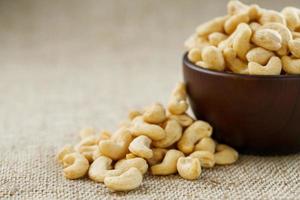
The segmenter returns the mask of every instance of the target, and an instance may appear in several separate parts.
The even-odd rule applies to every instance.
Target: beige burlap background
[[[101,184],[97,184],[86,179],[71,181],[64,178],[60,167],[54,160],[56,149],[67,143],[74,143],[78,140],[77,133],[82,127],[91,126],[101,129],[109,129],[114,130],[118,122],[126,117],[126,113],[130,108],[141,107],[156,101],[166,103],[170,91],[176,82],[181,79],[181,67],[182,43],[198,23],[219,14],[225,13],[225,1],[207,0],[203,1],[141,0],[85,1],[33,0],[0,0],[0,160],[0,199],[175,199],[300,199],[300,154],[281,157],[266,157],[244,156],[233,166],[221,167],[203,171],[202,179],[195,181],[185,181],[177,176],[159,177],[146,176],[142,186],[133,192],[115,194],[111,193]],[[262,6],[273,8],[279,8],[285,5],[295,5],[300,7],[298,0],[280,1],[259,1]]]

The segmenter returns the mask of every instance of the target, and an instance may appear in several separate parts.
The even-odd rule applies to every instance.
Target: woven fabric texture
[[[241,156],[236,165],[203,170],[202,178],[196,181],[186,181],[177,176],[160,177],[147,175],[139,189],[126,193],[111,193],[101,184],[97,184],[87,179],[69,181],[62,176],[62,168],[53,160],[57,149],[68,143],[76,143],[78,139],[78,131],[82,128],[91,126],[100,130],[104,129],[115,130],[119,121],[125,118],[130,108],[139,108],[157,101],[166,103],[170,92],[176,82],[182,79],[181,71],[182,45],[184,40],[194,29],[198,23],[225,13],[226,1],[208,0],[173,1],[169,0],[160,1],[134,0],[92,1],[75,1],[1,0],[0,5],[0,157],[0,199],[294,199],[300,199],[300,155],[273,157]],[[258,2],[264,7],[280,8],[286,5],[300,6],[298,0],[272,1],[263,0]]]

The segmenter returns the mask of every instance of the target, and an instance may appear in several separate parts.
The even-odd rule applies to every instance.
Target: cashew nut
[[[281,11],[281,12],[285,18],[287,23],[288,28],[293,31],[294,30],[298,27],[300,26],[300,13],[299,9],[292,7],[287,7],[285,8]]]
[[[257,63],[261,65],[266,65],[269,60],[275,54],[271,51],[269,51],[261,47],[257,47],[252,49],[247,53],[246,57],[248,61],[249,62],[253,62]]]
[[[269,23],[279,23],[285,25],[286,23],[284,16],[280,13],[276,11],[272,10],[266,10],[264,9],[261,14],[261,16],[259,20],[259,23],[263,25]]]
[[[150,147],[152,140],[146,136],[142,135],[141,135],[133,139],[133,140],[130,144],[128,149],[129,149],[130,152],[140,157],[145,158],[151,158],[153,155],[153,153]]]
[[[61,164],[63,163],[63,160],[65,156],[69,154],[74,152],[75,151],[73,146],[68,144],[69,145],[65,145],[62,149],[59,150],[56,156],[57,161]]]
[[[148,165],[146,161],[142,158],[136,157],[137,158],[127,159],[123,159],[118,161],[115,165],[115,170],[119,170],[123,171],[123,172],[128,170],[132,167],[134,167],[138,169],[143,174],[145,174],[146,173],[148,169]]]
[[[173,119],[177,121],[182,127],[187,127],[191,125],[194,121],[194,119],[190,116],[188,114],[176,115],[172,115],[172,114],[168,116],[169,119]]]
[[[208,168],[212,168],[215,164],[214,154],[208,151],[196,151],[189,155],[189,157],[200,159],[199,160],[200,162],[202,167]]]
[[[160,164],[153,165],[151,168],[151,170],[152,174],[157,175],[168,175],[173,174],[177,172],[177,161],[180,157],[184,157],[184,154],[180,151],[174,149],[170,149],[166,154],[163,160]]]
[[[99,148],[98,145],[93,145],[91,146],[80,146],[77,151],[84,156],[85,156],[86,159],[90,162],[92,162],[94,159],[93,160],[94,156],[98,156],[96,155],[97,153],[98,150],[99,152]],[[99,153],[101,154],[102,153],[98,152]]]
[[[94,128],[84,128],[86,129],[82,129],[80,132],[80,138],[83,139],[88,137],[93,136],[97,133],[96,132]]]
[[[117,169],[113,170],[111,164],[112,166],[112,161],[110,158],[103,156],[101,156],[97,158],[91,165],[88,172],[89,178],[97,182],[103,182],[105,177],[108,176],[120,175],[123,171],[119,169]]]
[[[188,108],[187,97],[187,96],[184,83],[179,83],[172,92],[168,105],[168,111],[173,114],[176,115],[184,114]]]
[[[280,59],[282,59],[282,62],[284,71],[288,73],[289,74],[300,74],[300,59],[298,59],[292,58],[288,56],[284,56]]]
[[[237,56],[236,52],[231,48],[225,48],[223,52],[224,57],[227,64],[227,66],[232,72],[242,74],[248,74],[248,68],[247,63],[243,61],[239,58]]]
[[[164,107],[159,103],[156,103],[146,108],[144,113],[143,116],[144,121],[150,123],[158,124],[164,122],[166,120],[166,116]]]
[[[195,151],[208,151],[212,153],[216,152],[215,151],[216,146],[216,142],[210,137],[205,137],[199,141],[195,146]]]
[[[148,137],[153,140],[159,140],[164,138],[166,134],[165,132],[160,126],[152,124],[145,123],[142,116],[138,116],[140,117],[136,117],[132,122],[133,124],[130,130],[133,136],[137,136],[144,135]]]
[[[219,165],[225,165],[234,163],[238,158],[238,152],[232,148],[227,145],[222,144],[218,144],[216,148],[216,152],[214,156],[215,160],[215,163]]]
[[[64,168],[63,171],[65,177],[69,179],[77,179],[83,177],[87,173],[89,166],[89,161],[82,155],[80,153],[74,152],[75,153],[71,153],[64,156],[63,161]]]
[[[188,54],[188,58],[191,62],[195,63],[201,60],[201,53],[200,49],[196,48],[193,48],[189,50]]]
[[[249,62],[248,64],[249,72],[250,75],[279,75],[281,74],[282,66],[281,59],[275,56],[274,56],[272,57],[271,57],[267,64],[264,66],[258,63],[253,62]]]
[[[166,122],[165,128],[166,136],[165,138],[161,140],[153,141],[153,146],[161,148],[166,148],[170,146],[176,142],[181,138],[182,134],[182,128],[180,124],[175,120],[173,120],[171,119]]]
[[[126,153],[125,159],[130,159],[138,157],[136,155],[132,153],[128,153],[127,155]]]
[[[167,149],[159,148],[154,148],[152,149],[153,153],[153,156],[151,158],[147,159],[148,164],[151,166],[155,165],[161,162],[163,159],[168,150]]]
[[[239,24],[243,23],[247,23],[251,20],[250,19],[248,15],[248,13],[240,13],[232,16],[225,22],[224,27],[226,33],[229,34],[233,33]]]
[[[222,17],[218,17],[212,20],[202,24],[197,27],[196,31],[199,36],[206,36],[210,34],[210,33],[217,32],[224,32],[224,24],[227,19],[228,19],[228,16],[224,16]]]
[[[225,68],[225,63],[223,55],[221,51],[221,50],[214,46],[208,46],[204,48],[202,52],[202,56],[203,62],[207,65],[209,69],[214,70],[223,71]],[[201,66],[204,67],[206,66]]]
[[[271,29],[277,31],[281,36],[282,40],[281,44],[282,46],[277,52],[277,54],[281,56],[288,55],[288,42],[292,39],[292,35],[290,31],[287,27],[282,24],[278,23],[269,23],[264,25],[263,24],[262,28],[267,29]]]
[[[220,32],[215,32],[210,34],[209,33],[208,39],[209,43],[214,46],[218,46],[218,44],[228,38],[229,37],[225,34]],[[196,61],[194,62],[196,62],[200,60],[202,59],[200,59]],[[200,53],[202,52],[200,51],[199,51]],[[201,57],[201,54],[200,55]]]
[[[300,58],[300,40],[298,39],[296,40],[290,40],[288,44],[289,49],[293,55],[294,56],[297,58]]]
[[[195,144],[203,138],[206,137],[210,137],[212,133],[213,129],[210,124],[206,123],[208,122],[197,120],[199,121],[196,121],[184,131],[183,135],[179,141],[177,145],[178,149],[184,153],[188,154],[192,152],[193,152]]]
[[[252,31],[248,24],[243,23],[238,25],[238,29],[236,33],[235,37],[233,40],[232,49],[236,52],[238,57],[243,60],[246,60],[246,55],[250,48],[251,47],[250,42],[252,34]]]
[[[280,49],[282,46],[282,40],[281,36],[277,31],[270,29],[266,28],[262,28],[254,32],[252,39],[252,42],[258,46],[272,51],[276,51]]]
[[[110,176],[106,176],[104,179],[104,183],[110,190],[115,191],[127,191],[132,190],[140,186],[142,182],[143,178],[142,174],[141,173],[137,168],[133,167],[127,171],[121,174],[122,175]]]
[[[111,138],[107,140],[103,140],[99,142],[99,145],[100,151],[103,155],[108,157],[114,160],[118,160],[125,157],[125,156],[128,151],[128,147],[132,140],[132,136],[129,130],[125,128],[121,128],[114,134],[113,134]]]
[[[239,1],[229,1],[229,3],[227,5],[227,10],[229,15],[235,15],[240,13],[247,12],[249,17],[251,21],[257,20],[260,16],[260,9],[258,5],[252,5],[248,6],[244,4]]]
[[[187,157],[180,157],[177,162],[177,169],[180,176],[185,179],[190,180],[194,180],[199,178],[201,174],[201,166],[199,161],[197,158]]]
[[[92,156],[92,160],[95,161],[98,157],[103,156],[100,150],[99,146],[97,146],[98,148],[93,152]]]

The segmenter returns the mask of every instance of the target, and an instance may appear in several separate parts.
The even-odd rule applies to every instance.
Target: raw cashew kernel
[[[187,127],[191,125],[194,121],[194,119],[190,116],[188,114],[176,115],[172,115],[172,114],[168,116],[169,119],[173,119],[177,121],[182,127]]]
[[[240,1],[235,0],[233,1],[229,1],[227,5],[227,10],[229,15],[235,15],[241,13],[247,13],[251,21],[256,20],[260,17],[260,10],[259,6],[255,4],[248,6],[240,2]]]
[[[284,56],[280,59],[282,59],[282,62],[284,71],[288,73],[289,74],[300,74],[300,59],[298,59],[292,58],[288,56]]]
[[[78,148],[78,152],[84,156],[85,156],[86,159],[90,162],[94,161],[93,160],[94,153],[95,155],[98,150],[99,152],[99,148],[98,145],[93,145],[91,146],[82,146]],[[99,153],[101,154],[100,151]]]
[[[290,51],[293,55],[294,56],[297,58],[300,58],[300,41],[299,39],[297,40],[291,40],[288,42],[288,46]]]
[[[63,159],[63,163],[64,167],[63,172],[65,177],[69,179],[77,179],[83,177],[87,173],[89,166],[89,162],[84,156],[77,152],[75,152],[73,153],[67,154]]]
[[[282,47],[281,42],[282,44],[282,39],[280,34],[276,31],[271,29],[263,28],[254,32],[252,39],[252,42],[257,45],[257,46],[262,47],[268,50],[274,51],[278,50]]]
[[[185,84],[183,83],[179,83],[172,92],[168,105],[168,111],[173,114],[176,115],[184,114],[188,108],[187,97],[185,86]]]
[[[298,27],[300,26],[300,13],[299,9],[292,7],[285,7],[281,12],[285,18],[287,23],[287,25],[290,30],[294,30]]]
[[[259,20],[259,23],[263,25],[269,23],[279,23],[285,25],[286,23],[284,16],[280,13],[276,11],[272,10],[265,10],[265,8],[262,12],[261,16]]]
[[[73,146],[71,145],[66,145],[61,149],[59,150],[56,156],[57,161],[61,164],[63,163],[63,160],[65,156],[74,152],[75,151]]]
[[[144,121],[142,116],[139,116],[134,119],[132,123],[133,123],[132,128],[131,126],[130,130],[133,136],[137,136],[144,135],[148,137],[153,140],[159,140],[164,138],[166,134],[164,130],[160,126],[153,124],[149,124],[145,122]]]
[[[205,137],[199,141],[195,146],[195,151],[208,151],[212,153],[216,152],[215,151],[216,146],[216,142],[210,137]]]
[[[274,54],[273,52],[265,49],[261,47],[257,47],[252,49],[247,53],[246,57],[248,61],[249,62],[253,62],[257,63],[261,65],[266,65],[269,60]]]
[[[249,62],[248,64],[249,72],[250,75],[279,75],[281,74],[282,66],[281,59],[275,56],[274,56],[272,57],[271,57],[267,64],[264,66],[258,63],[253,62]]]
[[[215,32],[210,34],[209,33],[208,39],[209,43],[214,46],[218,46],[218,44],[228,38],[229,37],[225,34],[220,32]],[[194,62],[196,62],[200,60],[202,59],[200,59],[196,61]],[[199,51],[200,53],[202,52],[200,51]],[[200,55],[201,57],[201,54]]]
[[[229,16],[225,16],[221,17],[218,17],[212,20],[198,26],[196,30],[197,34],[200,36],[206,36],[210,34],[210,33],[217,32],[223,32],[224,30],[224,24],[228,17]]]
[[[201,166],[199,161],[197,158],[187,157],[182,157],[178,159],[177,164],[177,169],[180,176],[185,179],[190,180],[194,180],[199,178],[201,174]]]
[[[221,51],[221,50],[214,46],[207,46],[209,47],[205,47],[202,52],[202,56],[203,62],[205,62],[207,65],[209,69],[214,70],[223,71],[225,67],[225,63],[223,55]],[[201,66],[204,67],[206,66]]]
[[[233,33],[239,24],[243,23],[247,23],[251,20],[250,19],[248,15],[248,13],[241,13],[231,16],[228,20],[227,19],[224,25],[225,32],[228,34],[229,34]]]
[[[249,50],[251,46],[250,42],[252,34],[252,31],[248,24],[242,23],[238,25],[238,29],[236,33],[235,37],[233,40],[232,49],[236,52],[238,57],[243,60],[246,60],[246,55]]]
[[[146,136],[142,135],[141,135],[133,139],[133,140],[130,144],[128,149],[129,149],[130,152],[140,157],[145,158],[151,158],[153,155],[153,153],[150,147],[152,140]]]
[[[93,152],[92,156],[92,160],[95,161],[98,157],[103,156],[100,150],[99,146],[97,146],[98,148]]]
[[[214,154],[208,151],[196,151],[189,155],[189,157],[200,159],[199,160],[200,162],[202,167],[208,168],[212,168],[215,164]]]
[[[128,147],[132,140],[132,136],[129,130],[125,128],[120,128],[122,129],[117,130],[115,134],[113,134],[111,138],[107,140],[103,140],[99,142],[99,144],[100,152],[104,155],[114,160],[118,160],[124,158],[128,151]]]
[[[177,161],[180,157],[184,157],[184,154],[180,151],[174,149],[170,149],[166,154],[163,160],[160,164],[153,165],[151,168],[151,171],[153,175],[166,175],[175,174],[177,171]]]
[[[160,103],[156,103],[146,108],[144,113],[143,116],[144,121],[150,123],[158,124],[164,122],[166,119],[166,115],[164,107]]]
[[[167,149],[159,148],[154,148],[152,149],[153,153],[153,157],[152,157],[148,159],[147,160],[148,164],[151,166],[155,165],[161,162],[163,159],[168,150]]]
[[[115,165],[115,170],[119,170],[123,171],[123,172],[128,170],[132,167],[134,167],[138,169],[143,174],[145,174],[146,173],[148,169],[148,165],[146,161],[142,158],[136,157],[137,158],[127,159],[123,159],[118,161]]]
[[[213,129],[211,126],[211,125],[204,121],[199,120],[197,121],[196,121],[184,131],[183,135],[179,141],[177,145],[178,149],[184,153],[188,154],[192,152],[193,152],[194,148],[196,143],[205,137],[210,137],[212,133]]]
[[[125,172],[120,175],[113,176],[109,176],[105,177],[104,182],[104,183],[110,190],[115,191],[127,191],[132,190],[140,186],[142,182],[143,178],[142,174],[141,173],[137,168],[133,167],[127,171]]]
[[[153,141],[153,146],[162,148],[166,148],[170,146],[176,142],[181,138],[182,134],[182,128],[180,124],[175,120],[173,120],[171,119],[166,122],[165,128],[166,136],[165,138],[161,140]]]
[[[231,48],[225,48],[223,52],[224,57],[227,64],[227,66],[232,72],[242,74],[248,74],[248,68],[247,63],[243,61],[239,58],[237,56],[236,52]]]
[[[222,144],[218,144],[216,148],[216,152],[214,156],[215,158],[215,163],[219,165],[225,165],[234,163],[238,158],[238,152],[232,148],[227,145]]]
[[[194,63],[195,63],[201,60],[201,53],[200,49],[196,48],[193,48],[189,50],[188,55],[187,55],[189,60]]]
[[[80,133],[80,138],[83,139],[88,137],[93,136],[96,134],[96,130],[93,128],[85,128],[81,130]]]
[[[105,177],[108,176],[116,175],[120,175],[123,171],[118,169],[113,170],[111,164],[112,166],[112,161],[110,158],[103,156],[101,156],[95,160],[91,165],[88,172],[89,178],[97,182],[103,182]]]

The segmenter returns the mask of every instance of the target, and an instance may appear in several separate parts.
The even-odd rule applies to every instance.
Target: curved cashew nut
[[[261,15],[259,6],[255,4],[248,6],[244,4],[239,1],[229,1],[227,5],[227,10],[229,15],[234,15],[245,12],[249,14],[248,15],[251,21],[257,20],[260,16]]]
[[[91,136],[95,136],[96,132],[97,131],[93,128],[85,128],[81,130],[80,133],[80,138],[83,139]]]
[[[200,159],[199,160],[200,162],[202,167],[208,168],[212,168],[215,164],[214,154],[208,151],[196,151],[189,155],[189,157]]]
[[[61,148],[58,152],[56,156],[57,161],[61,164],[63,164],[63,160],[65,156],[74,152],[75,152],[74,148],[73,146],[68,144],[69,145],[65,145],[62,149]]]
[[[212,133],[213,129],[210,124],[206,123],[208,122],[198,120],[198,121],[195,122],[184,131],[183,135],[179,141],[177,145],[178,149],[184,153],[188,154],[192,152],[193,152],[195,144],[203,138],[206,137],[210,137]]]
[[[98,145],[93,145],[91,146],[83,146],[79,147],[77,151],[84,156],[85,156],[86,159],[90,162],[91,162],[95,159],[93,159],[94,157],[95,155],[95,157],[99,155],[96,155],[100,153],[101,154],[99,151],[99,149]]]
[[[151,139],[146,136],[142,135],[141,135],[133,139],[133,140],[130,144],[128,149],[129,149],[130,152],[140,157],[145,158],[151,158],[153,155],[153,153],[151,149],[150,150],[150,145],[152,141]]]
[[[198,159],[197,158],[187,157],[180,157],[177,162],[177,169],[180,176],[185,179],[190,180],[194,180],[199,178],[201,174],[201,165]]]
[[[253,62],[257,63],[261,65],[266,65],[269,60],[275,54],[271,51],[269,51],[261,47],[257,47],[252,49],[247,53],[246,57],[248,61],[249,62]]]
[[[230,34],[234,32],[239,24],[243,23],[247,23],[251,20],[250,19],[248,15],[248,13],[241,13],[231,16],[228,20],[227,19],[224,25],[225,32],[228,34]]]
[[[179,83],[172,92],[168,105],[168,111],[173,114],[177,115],[184,114],[188,108],[187,97],[185,86],[185,84],[183,83]]]
[[[277,52],[277,54],[281,56],[288,55],[288,42],[292,39],[292,35],[290,30],[284,25],[279,23],[270,23],[263,25],[262,28],[275,30],[276,31],[281,35],[282,41],[282,46]]]
[[[69,154],[67,154],[63,159],[63,163],[64,167],[63,172],[65,177],[69,179],[77,179],[83,177],[87,173],[89,166],[89,161],[82,155],[76,152],[73,153]]]
[[[109,176],[105,177],[104,182],[104,183],[110,190],[115,191],[127,191],[132,190],[140,186],[142,182],[143,178],[143,177],[140,171],[136,168],[132,167],[127,171],[121,174],[122,175],[113,176]]]
[[[227,19],[228,19],[228,16],[224,16],[222,17],[218,17],[212,20],[202,24],[197,27],[196,31],[199,36],[206,36],[210,34],[210,33],[217,32],[224,32],[224,24]]]
[[[262,47],[268,50],[275,51],[279,50],[282,46],[282,38],[280,34],[276,31],[271,29],[266,28],[262,28],[254,32],[252,39],[252,42],[257,45],[257,46]]]
[[[153,175],[168,175],[173,174],[177,172],[177,161],[180,157],[184,157],[184,154],[180,151],[173,149],[169,150],[168,150],[163,160],[160,164],[153,165],[151,168],[151,171]]]
[[[223,52],[224,57],[227,64],[227,66],[232,72],[242,74],[248,74],[248,68],[247,63],[238,58],[236,52],[231,48],[225,48]]]
[[[195,146],[195,151],[207,151],[213,153],[215,152],[216,144],[216,142],[210,137],[205,137],[199,141]]]
[[[225,69],[225,63],[224,58],[222,54],[221,50],[214,46],[207,46],[209,47],[205,47],[202,52],[202,56],[203,62],[207,65],[209,69],[215,70],[222,71]],[[201,66],[204,67],[206,66]]]
[[[138,169],[143,174],[145,174],[146,173],[148,169],[148,165],[146,161],[142,158],[136,157],[137,158],[125,159],[119,160],[115,165],[115,170],[119,170],[123,171],[123,172],[128,170],[132,167],[134,167]]]
[[[264,66],[258,63],[253,62],[249,62],[248,64],[249,72],[250,75],[279,75],[281,74],[282,66],[281,59],[275,56],[274,56],[272,57],[271,57],[267,64]]]
[[[288,56],[284,56],[280,59],[282,59],[282,62],[284,71],[288,73],[289,74],[300,74],[300,59],[295,59]]]
[[[153,141],[153,146],[162,148],[166,148],[172,145],[180,139],[182,135],[182,128],[180,124],[175,120],[167,120],[165,128],[166,136],[165,138],[161,140]]]
[[[269,23],[279,23],[285,25],[286,25],[286,21],[283,15],[280,13],[276,11],[272,10],[266,10],[264,9],[261,14],[261,17],[259,19],[259,23],[263,25]]]
[[[194,121],[194,119],[190,116],[188,114],[176,115],[172,115],[172,114],[168,116],[169,119],[173,119],[177,121],[182,127],[187,127],[191,125]]]
[[[285,7],[281,12],[285,18],[287,23],[287,25],[290,30],[294,30],[298,27],[300,26],[300,13],[299,9],[292,7]]]
[[[153,153],[153,157],[152,157],[148,159],[147,160],[147,161],[151,167],[152,166],[155,165],[161,162],[163,159],[168,150],[167,149],[159,148],[154,148],[152,149]]]
[[[92,154],[92,160],[94,161],[101,156],[103,156],[100,150],[99,146],[97,146],[97,148]]]
[[[142,116],[138,116],[140,117],[136,117],[132,122],[133,124],[130,130],[133,136],[137,136],[144,135],[148,137],[153,140],[159,140],[164,138],[166,134],[165,132],[160,126],[152,124],[145,123]]]
[[[229,37],[225,34],[220,32],[215,32],[210,34],[209,33],[208,39],[209,43],[214,46],[218,46],[219,43],[227,39]],[[198,61],[201,59],[197,60]]]
[[[294,57],[295,56],[296,58],[300,58],[300,41],[299,39],[297,40],[290,40],[288,43],[289,50],[290,50]]]
[[[112,164],[112,160],[110,158],[103,156],[101,156],[97,158],[91,165],[88,172],[89,178],[97,182],[104,182],[104,178],[107,176],[114,176],[122,174],[123,171],[118,169],[113,170],[111,164]]]
[[[125,157],[125,156],[128,151],[128,147],[132,140],[132,136],[129,130],[124,128],[120,128],[115,134],[113,134],[111,138],[107,140],[103,140],[99,142],[99,148],[101,153],[106,156],[114,160],[118,160]]]
[[[222,144],[218,144],[216,148],[216,152],[214,156],[215,158],[215,163],[219,165],[225,165],[234,163],[238,158],[238,152],[232,148],[227,145]]]
[[[249,25],[244,23],[238,25],[238,29],[235,37],[233,40],[232,49],[236,52],[238,57],[243,60],[246,60],[246,55],[249,50],[251,46],[250,42],[252,34],[252,31]]]
[[[196,48],[191,48],[193,49],[190,49],[187,56],[188,56],[188,58],[191,62],[195,63],[201,60],[202,59],[201,57],[201,53],[200,49]]]
[[[156,103],[146,108],[144,113],[143,116],[144,121],[150,123],[158,124],[164,122],[166,119],[166,115],[164,107],[160,103]]]

